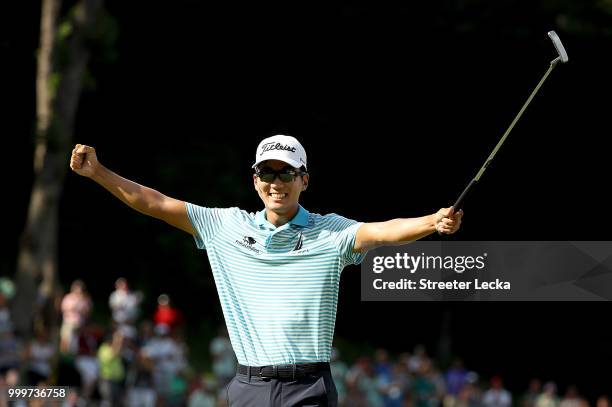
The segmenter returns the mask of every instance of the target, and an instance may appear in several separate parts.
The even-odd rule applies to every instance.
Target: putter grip
[[[454,211],[455,212],[456,212],[461,209],[462,202],[472,186],[476,184],[477,180],[475,178],[470,181],[470,182],[453,205]],[[438,235],[443,236],[442,232],[438,232]]]
[[[455,202],[453,206],[455,212],[456,212],[461,209],[461,206],[464,199],[467,194],[473,185],[475,185],[477,181],[476,179],[472,179],[465,189],[463,191],[459,197]]]

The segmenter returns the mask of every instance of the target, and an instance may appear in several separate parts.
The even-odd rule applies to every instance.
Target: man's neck
[[[283,226],[294,218],[298,212],[299,206],[297,206],[286,213],[279,214],[266,208],[266,218],[269,223],[273,224],[276,228]]]

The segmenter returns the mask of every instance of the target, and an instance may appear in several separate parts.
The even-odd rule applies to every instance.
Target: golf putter
[[[550,73],[559,62],[566,63],[568,62],[568,55],[558,35],[553,31],[549,31],[548,35],[552,41],[558,53],[558,57],[551,61],[548,69],[521,109],[495,147],[487,159],[474,178],[470,182],[457,199],[453,205],[454,211],[458,211],[461,207],[464,199],[469,191],[480,179],[513,128],[522,115],[523,113]]]

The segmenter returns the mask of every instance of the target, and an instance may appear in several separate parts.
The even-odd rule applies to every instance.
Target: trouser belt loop
[[[252,382],[251,381],[251,366],[247,366],[247,369],[248,383]]]
[[[293,364],[292,367],[292,380],[295,381],[296,368],[296,364]]]
[[[278,374],[278,367],[277,365],[273,365],[273,374],[272,374],[274,378],[278,378],[279,377]]]

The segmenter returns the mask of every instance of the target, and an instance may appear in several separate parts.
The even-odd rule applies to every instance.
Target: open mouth
[[[287,193],[269,193],[269,196],[274,199],[278,199],[279,200],[284,198],[287,197]]]

